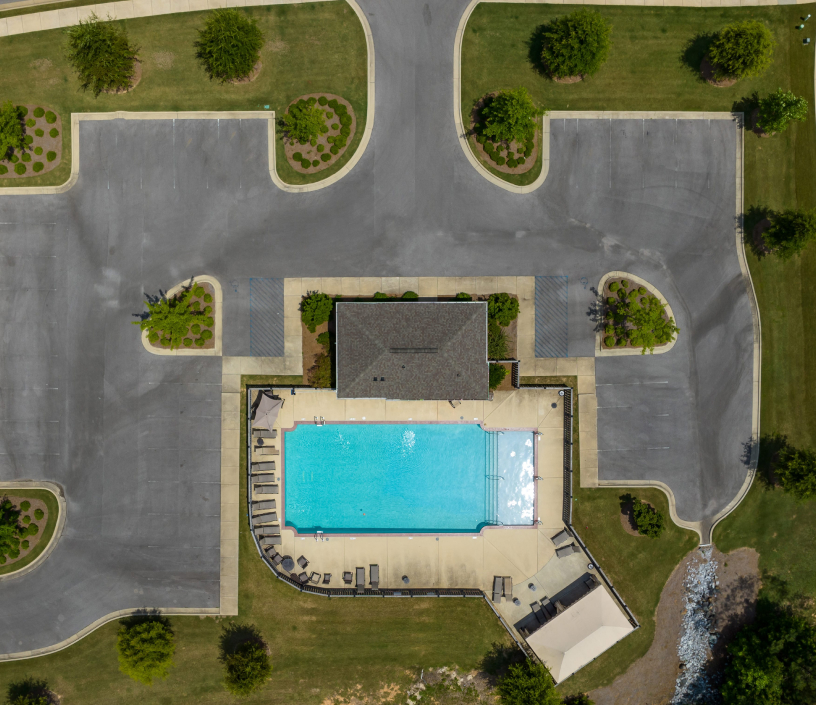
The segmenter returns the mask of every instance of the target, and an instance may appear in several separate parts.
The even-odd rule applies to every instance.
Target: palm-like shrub
[[[767,133],[784,131],[791,120],[805,121],[808,113],[808,104],[805,98],[796,96],[790,91],[784,91],[780,89],[759,101],[759,115],[757,123],[759,127]]]
[[[202,324],[206,326],[213,326],[212,318],[204,317],[202,313],[192,310],[190,303],[193,293],[192,288],[187,288],[177,296],[170,300],[163,298],[155,302],[145,301],[149,313],[147,319],[132,322],[143,330],[147,330],[151,341],[170,338],[169,349],[177,349],[182,343],[183,339],[194,324]]]
[[[611,25],[596,11],[583,8],[554,20],[544,29],[543,36],[542,62],[551,75],[561,78],[575,76],[594,75],[607,60],[610,46]]]
[[[762,22],[755,20],[746,20],[726,26],[716,36],[709,51],[709,56],[717,78],[741,78],[761,75],[771,65],[775,41],[768,27]]]
[[[0,107],[0,159],[5,159],[13,150],[22,151],[25,147],[25,137],[23,129],[23,125],[19,109],[10,101],[8,101]]]
[[[772,223],[770,227],[763,235],[763,239],[766,246],[782,259],[786,260],[801,253],[810,242],[816,239],[816,209],[809,210],[787,210],[772,214],[771,219]]]
[[[134,71],[134,65],[138,48],[129,43],[126,31],[111,21],[101,21],[93,12],[89,18],[65,30],[68,38],[67,59],[77,73],[82,90],[90,89],[96,97],[103,91],[112,91],[129,88]]]
[[[225,667],[224,685],[229,692],[238,696],[247,696],[262,686],[270,676],[272,669],[268,656],[263,646],[256,641],[247,641],[236,648],[233,653],[224,655],[223,660]]]
[[[196,56],[210,77],[225,82],[247,77],[260,59],[260,51],[264,42],[264,35],[258,27],[255,19],[234,8],[226,8],[213,10],[206,19],[204,28],[199,31],[199,39],[195,42]]]
[[[318,138],[325,130],[325,112],[318,107],[314,102],[301,99],[296,103],[290,105],[287,111],[278,121],[281,127],[290,139],[306,144]]]
[[[139,621],[129,621],[121,626],[117,638],[117,649],[120,670],[133,679],[151,686],[153,678],[165,679],[173,663],[172,659],[175,652],[174,635],[167,621],[158,619],[147,619]]]
[[[536,127],[535,118],[541,116],[542,112],[534,104],[526,88],[520,87],[514,90],[501,92],[491,99],[487,101],[481,111],[481,116],[484,121],[482,133],[495,142],[506,141],[520,143],[528,140],[532,141]]]

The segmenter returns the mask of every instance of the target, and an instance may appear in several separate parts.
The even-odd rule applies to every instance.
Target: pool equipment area
[[[324,425],[300,424],[284,434],[284,524],[302,533],[474,533],[489,525],[533,525],[535,501],[535,435],[530,431],[484,431],[478,424],[433,424],[331,423]]]

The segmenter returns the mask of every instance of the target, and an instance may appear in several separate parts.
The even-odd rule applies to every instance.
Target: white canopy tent
[[[526,639],[527,643],[546,665],[557,683],[562,681],[591,661],[635,629],[616,602],[603,586],[598,587],[543,625]]]
[[[265,428],[271,431],[273,427],[283,404],[283,400],[273,398],[269,392],[263,392],[260,397],[255,409],[252,425],[253,428]]]

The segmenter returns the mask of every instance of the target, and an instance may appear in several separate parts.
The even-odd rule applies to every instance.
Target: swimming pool
[[[534,437],[531,431],[484,432],[477,424],[333,424],[322,426],[303,424],[284,434],[284,524],[302,533],[413,533],[476,532],[487,525],[531,525],[534,512]]]

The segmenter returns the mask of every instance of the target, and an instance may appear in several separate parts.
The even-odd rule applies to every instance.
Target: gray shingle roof
[[[449,400],[463,399],[486,400],[489,394],[489,374],[487,358],[487,304],[483,302],[341,302],[336,305],[335,317],[337,352],[337,398],[367,398]]]

